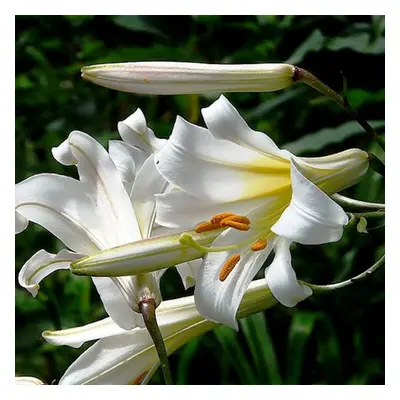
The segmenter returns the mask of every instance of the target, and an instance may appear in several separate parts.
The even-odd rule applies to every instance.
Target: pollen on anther
[[[215,230],[221,228],[221,226],[218,222],[218,224],[213,224],[210,222],[203,222],[205,223],[200,223],[200,224],[196,226],[195,231],[196,233],[200,233]]]
[[[225,281],[234,268],[240,260],[240,256],[239,254],[235,254],[233,255],[227,259],[220,271],[219,275],[219,279],[221,282]]]
[[[249,225],[251,221],[245,216],[237,215],[235,214],[233,215],[223,219],[221,222],[222,224],[227,221],[231,221],[238,222],[244,224]]]
[[[267,240],[262,238],[258,240],[251,245],[251,250],[254,251],[259,251],[265,249],[267,245]]]
[[[221,222],[221,226],[224,227],[231,227],[238,230],[244,231],[248,231],[250,228],[251,227],[247,224],[239,222],[233,221],[234,220],[225,219],[225,220]]]
[[[219,223],[226,218],[231,217],[229,216],[233,216],[236,214],[228,212],[223,212],[225,213],[221,213],[214,216],[210,219],[210,223],[214,224]]]

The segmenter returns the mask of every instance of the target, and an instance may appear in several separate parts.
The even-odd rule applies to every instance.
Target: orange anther
[[[213,224],[210,222],[203,222],[205,223],[200,223],[200,224],[196,226],[195,231],[196,233],[200,233],[214,230],[222,228],[220,227],[222,226],[218,223],[219,224]]]
[[[221,213],[214,216],[210,219],[210,223],[214,224],[219,223],[224,219],[235,215],[234,213],[226,212],[222,213]]]
[[[267,240],[262,238],[252,244],[251,246],[251,250],[254,251],[259,251],[265,249],[267,245]]]
[[[228,218],[221,222],[221,226],[223,227],[226,226],[231,227],[238,230],[244,231],[248,231],[250,228],[251,227],[247,224],[234,221],[230,220]]]
[[[227,259],[220,271],[219,275],[219,279],[221,282],[225,281],[234,268],[240,260],[240,256],[239,254],[235,254],[233,255]]]
[[[225,221],[231,221],[238,222],[240,223],[249,225],[250,224],[250,220],[246,216],[236,215],[237,214],[230,216],[226,218],[221,221],[222,225]]]

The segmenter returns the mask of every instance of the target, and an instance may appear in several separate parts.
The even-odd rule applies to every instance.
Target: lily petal
[[[54,174],[39,174],[31,177],[16,185],[16,211],[27,220],[37,223],[52,233],[67,246],[76,252],[84,254],[95,252],[105,244],[105,239],[92,205],[84,192],[84,188],[80,182],[72,178]]]
[[[269,242],[267,246],[264,250],[256,252],[249,249],[252,242],[252,236],[257,241],[257,233],[251,229],[246,232],[239,231],[232,229],[228,229],[221,234],[214,242],[212,247],[226,246],[234,243],[251,242],[242,248],[226,251],[209,253],[204,257],[204,261],[202,267],[199,272],[197,282],[195,288],[195,300],[199,313],[209,320],[220,323],[226,324],[234,329],[238,330],[238,324],[236,316],[240,303],[244,294],[250,283],[267,258],[273,247],[273,241]],[[220,281],[219,277],[220,271],[226,260],[234,254],[240,253],[240,260],[224,281]]]
[[[279,236],[283,236],[298,243],[305,244],[320,244],[339,241],[343,234],[343,226],[348,223],[348,218],[344,210],[319,188],[301,174],[294,160],[292,160],[291,172],[291,176],[293,192],[290,204],[282,214],[278,221],[272,226],[271,230]]]
[[[40,250],[31,257],[23,266],[19,273],[18,280],[20,285],[28,290],[33,297],[36,297],[39,289],[39,283],[52,272],[63,269],[69,269],[70,263],[75,260],[81,258],[82,254],[73,253],[64,249],[57,254],[53,254],[49,253],[44,250]]]
[[[228,140],[239,145],[263,154],[265,156],[274,156],[289,160],[291,155],[287,150],[280,150],[273,140],[264,133],[252,130],[231,103],[227,100],[225,96],[221,95],[219,99],[214,102],[211,106],[202,109],[202,113],[207,126],[210,131],[216,138]]]
[[[102,226],[104,235],[107,239],[108,243],[107,248],[140,239],[140,232],[129,197],[120,179],[118,171],[106,150],[94,139],[85,133],[77,131],[73,131],[69,136],[68,141],[71,152],[77,161],[77,166],[80,179],[88,197],[92,200],[97,216]]]
[[[145,117],[142,111],[138,108],[136,111],[123,121],[118,123],[118,130],[120,135],[125,142],[133,146],[136,146],[145,151],[149,155],[156,151],[160,150],[166,142],[166,139],[160,139],[156,137],[154,133],[147,125]]]
[[[284,238],[279,238],[275,247],[275,257],[272,263],[265,271],[265,278],[270,289],[275,298],[281,303],[287,307],[293,307],[299,302],[312,295],[312,291],[310,287],[299,283],[297,280],[296,274],[291,264],[290,241]]]
[[[106,318],[99,321],[82,326],[63,330],[53,331],[46,330],[42,333],[42,337],[49,343],[55,345],[67,345],[76,348],[81,347],[83,343],[94,340],[107,337],[126,333],[127,331],[121,328],[116,324],[115,324],[111,318]]]
[[[156,222],[161,225],[171,228],[189,229],[199,224],[200,222],[209,220],[214,215],[224,212],[231,212],[237,214],[242,215],[261,204],[265,203],[265,199],[251,199],[243,201],[220,203],[212,202],[192,196],[179,190],[156,195],[156,205],[157,209],[156,218]]]
[[[249,199],[272,193],[290,186],[289,171],[289,163],[266,157],[255,151],[243,148],[236,144],[226,140],[216,139],[208,130],[189,123],[178,116],[171,136],[167,143],[155,156],[156,167],[164,178],[178,188],[196,197],[213,202],[223,202]]]
[[[195,286],[199,271],[201,267],[202,263],[202,259],[198,259],[187,262],[176,265],[176,268],[182,280],[185,290],[191,287]]]
[[[117,325],[126,330],[130,330],[138,326],[143,326],[143,319],[141,315],[133,311],[118,287],[112,279],[107,277],[92,277],[93,281],[100,296],[102,302],[107,313]]]
[[[37,378],[33,377],[15,377],[15,384],[18,385],[44,385],[44,382],[43,382]]]
[[[121,141],[111,140],[109,143],[109,154],[117,169],[120,175],[121,180],[128,194],[131,193],[133,183],[138,172],[149,155],[142,150],[138,148]]]
[[[15,234],[19,234],[20,233],[26,229],[29,223],[29,221],[16,211],[15,212]]]
[[[145,238],[150,237],[156,214],[156,199],[155,194],[163,193],[169,184],[160,174],[156,168],[154,162],[154,155],[151,155],[145,162],[137,175],[133,185],[130,197],[135,211],[142,237]]]

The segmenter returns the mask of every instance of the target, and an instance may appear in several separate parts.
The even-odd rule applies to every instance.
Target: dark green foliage
[[[82,65],[107,62],[157,60],[195,61],[228,63],[293,62],[308,70],[338,91],[342,90],[342,72],[347,80],[347,96],[351,104],[383,134],[384,126],[384,17],[360,16],[17,16],[16,21],[16,182],[41,171],[77,175],[73,167],[65,168],[52,159],[51,148],[61,143],[74,128],[90,133],[106,146],[108,139],[119,139],[115,125],[139,107],[143,110],[150,126],[160,137],[169,137],[176,114],[202,125],[199,107],[208,106],[215,96],[141,96],[117,92],[96,86],[79,78]],[[293,309],[278,306],[240,322],[240,333],[223,326],[190,342],[171,357],[174,379],[178,384],[384,384],[384,275],[382,271],[371,279],[331,294],[312,297]],[[252,128],[267,132],[278,144],[304,156],[324,155],[351,147],[360,147],[382,157],[377,147],[354,121],[339,107],[302,83],[286,90],[274,93],[231,93],[226,95],[247,119]],[[65,328],[94,321],[104,316],[102,305],[89,278],[76,277],[63,270],[44,280],[36,300],[16,285],[16,375],[34,375],[49,383],[60,378],[68,366],[87,346],[79,350],[47,345],[41,337],[42,330]],[[293,251],[293,262],[300,279],[320,284],[346,279],[367,269],[384,252],[384,229],[381,222],[368,221],[367,234],[358,233],[356,227],[348,228],[341,242],[322,246],[296,246]],[[31,224],[28,230],[16,237],[16,274],[27,259],[41,248],[54,253],[63,246],[40,227]],[[343,194],[367,201],[384,201],[384,180],[377,172],[369,171],[362,182]],[[165,298],[185,295],[176,272],[171,270],[162,278]],[[151,382],[161,384],[162,376],[159,370]]]

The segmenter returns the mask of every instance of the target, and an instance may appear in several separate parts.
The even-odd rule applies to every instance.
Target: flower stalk
[[[385,262],[385,254],[380,259],[369,268],[365,271],[358,275],[347,280],[337,283],[325,285],[320,285],[312,284],[305,282],[301,282],[306,285],[312,289],[314,294],[318,294],[325,293],[344,288],[353,284],[358,283],[370,277],[377,272],[379,268],[383,266]]]
[[[139,308],[144,320],[145,325],[152,339],[158,355],[162,371],[164,376],[165,382],[168,386],[173,384],[170,366],[169,365],[168,356],[164,341],[159,327],[157,322],[156,313],[156,304],[154,299],[148,299],[142,300],[139,304]]]

